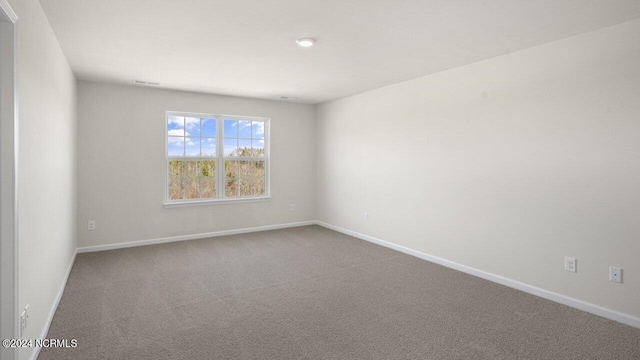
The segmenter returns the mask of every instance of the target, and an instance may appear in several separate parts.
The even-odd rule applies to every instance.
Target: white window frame
[[[265,201],[271,199],[270,184],[270,119],[263,117],[231,115],[223,114],[200,113],[173,111],[168,111],[165,113],[163,130],[165,139],[165,176],[164,207],[175,207],[205,205],[248,202]],[[169,116],[184,116],[214,118],[216,121],[216,156],[210,157],[189,157],[185,156],[177,157],[170,157],[168,154],[168,134],[167,127]],[[208,199],[191,199],[169,200],[169,161],[174,159],[187,160],[216,160],[216,197]],[[224,157],[224,119],[256,121],[264,121],[265,157]],[[224,186],[225,186],[225,175],[224,164],[225,160],[252,160],[265,162],[265,194],[260,196],[232,197],[226,197]]]

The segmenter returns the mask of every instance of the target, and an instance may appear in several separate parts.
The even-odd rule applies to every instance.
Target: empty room
[[[419,0],[265,0],[153,0],[0,0],[0,230],[0,326],[1,360],[112,359],[640,359],[640,0]]]

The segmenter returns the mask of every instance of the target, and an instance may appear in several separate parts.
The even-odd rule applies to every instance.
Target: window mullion
[[[218,186],[216,194],[216,198],[223,198],[225,193],[224,170],[224,157],[223,150],[224,152],[223,141],[223,121],[222,117],[218,116],[216,118],[216,152],[217,164],[216,168],[217,172],[217,178]]]

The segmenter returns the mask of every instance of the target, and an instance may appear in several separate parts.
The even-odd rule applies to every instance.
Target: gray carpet
[[[317,226],[303,227],[78,255],[47,338],[78,339],[77,349],[42,349],[39,359],[491,359],[640,359],[640,330],[564,306]]]

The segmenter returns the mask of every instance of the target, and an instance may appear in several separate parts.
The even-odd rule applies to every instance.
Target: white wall
[[[640,80],[640,20],[623,24],[324,104],[318,107],[318,147],[317,192],[319,220],[446,259],[629,314],[640,317]],[[624,267],[624,285],[608,282],[608,265]],[[564,255],[578,257],[578,274],[563,271]],[[369,222],[363,220],[363,212],[369,212]]]
[[[135,86],[126,86],[79,81],[78,93],[78,232],[79,246],[91,246],[203,233],[224,230],[315,220],[315,107],[311,105],[201,94]],[[270,118],[271,142],[271,201],[169,208],[163,208],[166,172],[165,145],[165,111],[179,111],[266,117]],[[87,220],[96,220],[96,230],[87,231]],[[296,212],[289,212],[290,203],[296,204]]]
[[[21,309],[28,303],[30,316],[24,338],[38,338],[41,333],[70,263],[76,246],[75,232],[76,206],[76,80],[37,0],[9,0],[19,19],[17,23],[18,39],[18,85],[20,128],[18,196],[19,206],[19,288]],[[26,359],[31,355],[31,349],[22,349],[21,358]]]

